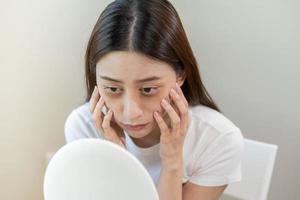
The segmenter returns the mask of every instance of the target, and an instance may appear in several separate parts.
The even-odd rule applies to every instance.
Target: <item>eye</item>
[[[122,90],[122,89],[114,87],[104,87],[104,90],[108,93],[115,94],[119,94]]]
[[[146,95],[153,95],[155,92],[156,94],[157,88],[153,87],[145,87],[140,90]]]

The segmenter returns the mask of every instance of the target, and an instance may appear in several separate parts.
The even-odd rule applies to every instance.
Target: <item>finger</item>
[[[97,85],[96,87],[95,85],[94,90],[91,96],[90,103],[90,110],[92,114],[94,110],[98,101],[100,96],[98,90]]]
[[[186,127],[188,123],[188,108],[185,104],[184,101],[180,95],[179,97],[179,94],[173,89],[171,89],[171,93],[170,91],[171,96],[177,107],[179,111],[180,115],[180,116],[182,127]]]
[[[175,103],[175,104],[179,111],[180,115],[181,116],[185,114],[186,114],[186,113],[188,109],[188,108],[185,103],[183,98],[173,89],[171,89],[170,94],[172,99]]]
[[[104,101],[101,97],[100,99],[97,103],[93,113],[92,114],[93,119],[95,123],[96,127],[100,133],[104,134],[103,133],[103,130],[101,125],[102,123],[104,114],[102,113],[102,109],[104,105]]]
[[[189,115],[188,111],[189,107],[189,104],[181,88],[178,84],[177,82],[175,88],[176,91],[183,100],[187,109],[186,108],[186,113],[183,114],[184,126],[183,128],[187,129],[189,125]]]
[[[119,143],[122,142],[120,138],[112,129],[110,125],[110,123],[113,113],[111,109],[110,109],[107,114],[104,118],[103,121],[102,126],[104,133],[105,138],[117,144],[121,144]]]
[[[110,139],[109,130],[110,132],[110,121],[112,116],[112,112],[110,109],[107,114],[104,116],[102,124],[102,128],[104,132],[103,133],[106,139]]]
[[[169,129],[167,125],[159,113],[155,111],[154,113],[154,117],[160,129],[162,134],[166,134],[166,135],[170,134]]]
[[[179,95],[180,96],[182,97],[184,102],[187,108],[188,106],[188,102],[185,97],[183,92],[179,85],[176,83],[175,90]]]
[[[126,149],[126,142],[124,137],[120,137],[120,145]]]
[[[108,108],[105,102],[104,103],[105,113],[107,114],[109,109]]]
[[[180,118],[172,106],[164,99],[163,99],[161,103],[164,109],[165,109],[169,116],[171,120],[171,124],[172,130],[179,131],[180,129]]]

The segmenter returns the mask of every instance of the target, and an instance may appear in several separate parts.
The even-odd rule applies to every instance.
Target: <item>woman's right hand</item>
[[[124,130],[119,126],[118,126],[114,120],[112,120],[113,116],[113,112],[110,108],[106,115],[102,112],[102,109],[104,105],[107,109],[103,98],[101,98],[98,88],[95,86],[93,93],[90,100],[90,111],[91,111],[94,123],[99,134],[101,134],[105,139],[110,141],[126,149],[125,141],[125,137]]]

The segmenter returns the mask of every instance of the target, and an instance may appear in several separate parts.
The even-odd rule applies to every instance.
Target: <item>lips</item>
[[[142,130],[148,123],[144,124],[136,125],[132,125],[122,124],[126,130],[135,131]]]

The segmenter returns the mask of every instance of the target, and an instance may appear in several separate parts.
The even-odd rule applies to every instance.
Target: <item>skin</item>
[[[107,108],[112,110],[113,114],[112,119],[118,126],[124,129],[123,123],[132,125],[141,124],[148,124],[142,131],[135,131],[125,130],[137,145],[141,147],[149,147],[159,143],[161,133],[154,117],[154,112],[157,111],[163,116],[168,124],[170,124],[170,120],[168,119],[161,103],[164,98],[167,102],[171,101],[169,96],[170,90],[174,87],[176,83],[182,85],[183,81],[181,77],[176,76],[175,71],[168,64],[148,58],[139,54],[126,52],[112,52],[101,59],[97,64],[97,83],[100,95],[103,99]],[[141,82],[136,82],[137,79],[142,79],[154,76],[159,77],[159,79],[157,80]],[[122,83],[105,79],[104,77],[108,77],[114,79],[122,81]]]
[[[184,81],[184,75],[178,76],[169,64],[152,59],[138,53],[119,51],[115,51],[107,54],[98,61],[96,70],[97,84],[92,95],[90,102],[90,109],[97,129],[106,139],[119,145],[126,148],[124,140],[124,130],[132,139],[136,145],[145,148],[160,143],[161,172],[157,187],[160,200],[218,200],[226,186],[212,187],[204,187],[188,182],[182,186],[183,156],[183,145],[189,123],[188,108],[188,103],[180,87]],[[136,125],[143,124],[147,124],[142,130],[136,131],[125,130],[124,124]],[[140,82],[139,80],[148,78],[150,77],[158,77],[158,79]],[[104,106],[108,111],[105,115],[102,111]]]

